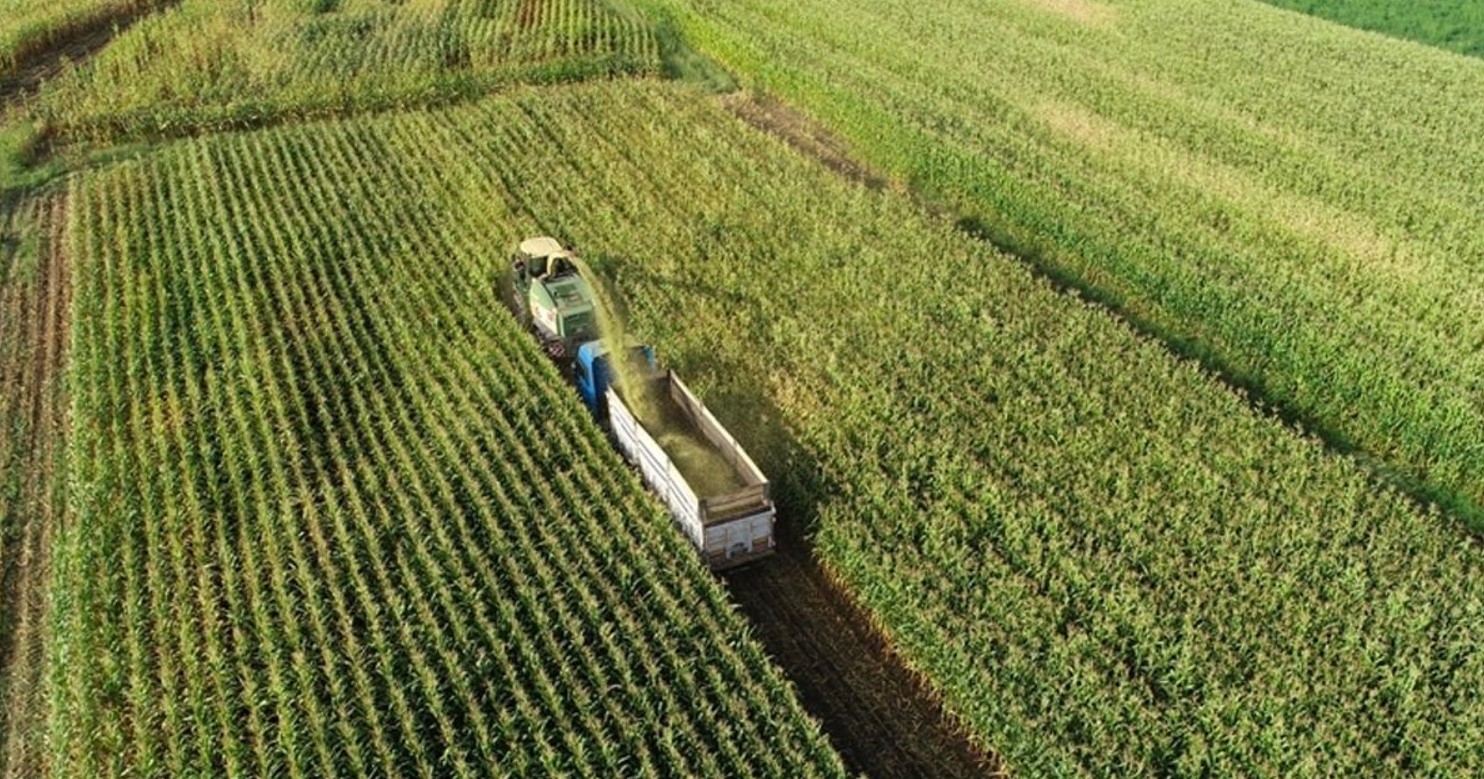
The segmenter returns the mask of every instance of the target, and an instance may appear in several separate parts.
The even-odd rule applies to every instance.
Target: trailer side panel
[[[766,510],[706,527],[703,553],[713,570],[740,565],[773,553],[774,549],[774,526],[776,512],[770,503]]]
[[[689,418],[705,435],[707,440],[729,460],[746,486],[724,494],[700,498],[670,456],[643,426],[612,386],[605,391],[608,421],[621,453],[639,468],[644,481],[656,492],[707,563],[714,569],[736,566],[773,553],[776,510],[769,497],[768,482],[745,452],[704,407],[674,375],[668,372],[660,379]]]
[[[638,466],[645,482],[658,494],[678,523],[698,549],[704,546],[704,535],[699,501],[687,482],[662,448],[639,423],[611,386],[606,392],[609,423],[619,447],[625,457]]]

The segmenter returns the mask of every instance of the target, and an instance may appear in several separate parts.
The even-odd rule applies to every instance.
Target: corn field
[[[1484,528],[1484,203],[1484,102],[1484,62],[1388,40],[1248,2],[1017,0],[925,5],[904,0],[845,3],[838,0],[646,0],[644,5],[671,16],[693,45],[735,70],[744,83],[775,93],[836,130],[866,162],[959,210],[977,229],[1059,279],[1115,306],[1148,331],[1307,423],[1337,446],[1370,455],[1413,491]]]
[[[659,69],[659,45],[648,24],[636,14],[617,10],[603,0],[313,0],[185,0],[181,5],[135,26],[96,58],[57,81],[35,101],[34,113],[66,138],[98,141],[260,125],[289,117],[346,113],[449,101],[515,83],[567,81],[596,77],[652,73]]]
[[[15,73],[25,61],[57,43],[73,32],[134,12],[160,4],[161,0],[29,0],[0,0],[0,81]]]
[[[848,185],[705,106],[659,94],[630,111],[591,111],[586,122],[541,123],[562,129],[551,142],[526,141],[534,170],[586,183],[578,188],[517,190],[521,204],[544,223],[562,224],[612,278],[631,307],[630,331],[647,334],[777,482],[786,521],[814,523],[818,553],[849,583],[903,652],[1016,775],[1472,775],[1484,770],[1484,595],[1484,553],[1460,526],[1377,484],[1364,467],[1252,408],[1253,404],[1098,308],[1034,279],[1025,267],[922,215],[902,197]],[[458,151],[485,166],[499,168],[499,154]],[[513,197],[497,184],[487,198]]]
[[[589,90],[551,99],[499,100],[473,111],[314,126],[185,142],[74,181],[70,192],[76,287],[73,345],[73,515],[56,533],[49,755],[54,776],[838,776],[840,761],[754,642],[695,553],[606,442],[563,379],[496,301],[495,276],[531,219],[468,187],[475,172],[513,174],[546,122],[577,122],[593,101],[640,121],[644,90]],[[482,154],[479,165],[447,165],[446,153]]]
[[[561,377],[497,301],[508,252],[521,237],[550,233],[575,243],[624,302],[629,325],[688,380],[773,479],[781,513],[978,742],[1023,776],[1484,775],[1484,552],[1463,526],[1484,499],[1484,331],[1478,319],[1484,144],[1478,107],[1449,97],[1484,85],[1479,63],[1375,45],[1255,4],[1006,0],[967,4],[643,0],[662,27],[602,0],[183,0],[43,90],[29,107],[65,140],[110,142],[389,108],[406,110],[133,149],[69,179],[66,199],[73,286],[66,511],[51,537],[45,761],[53,776],[841,776],[842,763],[670,520],[613,451]],[[806,107],[895,185],[858,187],[744,123],[694,88],[637,78],[531,88],[526,83],[657,73],[670,25],[757,86]],[[895,183],[947,202],[964,220],[930,215]],[[964,235],[968,226],[1014,249],[1039,271]],[[1280,420],[1267,403],[1315,423],[1315,434]]]
[[[1476,590],[1484,559],[1462,529],[1375,482],[1364,467],[1252,408],[1250,402],[1091,304],[1055,291],[1016,262],[965,240],[950,224],[927,218],[903,196],[850,185],[678,86],[602,84],[521,93],[465,107],[192,144],[163,157],[222,156],[214,170],[248,172],[215,188],[233,193],[302,163],[263,161],[258,148],[303,145],[354,198],[367,181],[417,207],[434,230],[402,250],[429,274],[448,276],[449,310],[483,306],[491,330],[517,340],[490,301],[463,288],[491,284],[507,246],[494,236],[554,232],[574,240],[628,303],[631,324],[701,393],[775,481],[785,521],[813,526],[818,551],[979,738],[1024,775],[1400,773],[1465,776],[1479,771],[1484,715],[1484,600]],[[303,230],[287,233],[265,259],[347,246],[341,286],[372,298],[304,308],[366,312],[387,362],[414,361],[390,377],[350,365],[303,388],[344,386],[352,397],[398,385],[434,419],[442,389],[406,378],[513,345],[440,351],[395,324],[415,320],[422,332],[467,333],[432,313],[396,313],[413,291],[376,275],[350,237],[319,241]],[[292,178],[267,191],[308,191],[306,208],[213,215],[178,209],[187,228],[316,219],[394,230]],[[612,462],[596,431],[580,425],[571,459],[520,447],[542,429],[535,423],[489,454],[585,468]],[[219,315],[282,321],[283,349],[314,341],[301,313],[275,310],[261,295]],[[397,485],[412,468],[382,466],[393,455],[361,454],[360,479],[389,486],[382,499],[438,490]],[[502,388],[497,371],[448,384],[492,388],[485,402],[500,407],[525,393]],[[306,498],[276,514],[291,527],[334,514]],[[301,456],[304,466],[392,446],[372,441]],[[284,278],[284,295],[328,286],[289,282],[295,263],[285,258],[256,272]],[[403,413],[398,406],[347,404],[358,421]],[[214,373],[251,385],[260,371],[225,362]],[[141,210],[97,183],[95,196],[123,215]],[[119,230],[96,216],[86,230],[106,247]],[[569,404],[559,378],[539,368],[557,403]],[[211,176],[154,176],[207,189]],[[297,473],[291,462],[240,473]],[[584,182],[572,187],[529,186],[536,180]],[[480,418],[479,403],[454,418]],[[271,423],[258,440],[281,439]]]

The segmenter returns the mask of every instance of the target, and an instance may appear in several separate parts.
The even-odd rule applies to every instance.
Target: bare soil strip
[[[781,139],[802,153],[817,160],[828,168],[850,180],[873,189],[881,189],[887,185],[887,180],[852,158],[843,143],[818,124],[770,96],[738,92],[722,96],[721,103],[735,115],[752,126]]]
[[[3,442],[0,450],[18,453],[19,457],[0,464],[0,483],[20,485],[14,500],[0,502],[0,531],[9,539],[0,558],[0,710],[0,777],[34,777],[44,775],[43,727],[46,715],[43,691],[51,535],[65,508],[56,477],[63,458],[66,421],[64,370],[70,322],[70,276],[65,250],[66,199],[59,195],[37,205],[34,214],[39,229],[38,264],[34,274],[17,274],[14,265],[0,283],[0,326],[23,337],[19,347],[0,351],[0,386],[7,395],[0,407],[6,437],[20,433],[19,440]],[[18,473],[4,473],[7,468],[18,468]]]
[[[813,556],[804,540],[781,533],[778,555],[725,576],[731,596],[754,626],[756,636],[797,688],[807,710],[822,723],[824,730],[852,773],[863,773],[876,779],[936,777],[1007,777],[998,758],[981,750],[943,708],[940,701],[919,674],[908,668],[857,604]]]
[[[26,62],[10,76],[0,77],[0,107],[7,107],[36,92],[43,83],[58,76],[69,63],[76,64],[89,59],[110,42],[114,36],[123,32],[146,16],[179,3],[182,0],[169,0],[161,3],[144,4],[91,20],[63,34],[50,46],[26,58]]]

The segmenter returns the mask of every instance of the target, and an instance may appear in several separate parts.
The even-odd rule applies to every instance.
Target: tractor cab
[[[512,260],[514,306],[518,314],[526,317],[553,354],[570,354],[570,349],[577,344],[597,336],[597,320],[592,289],[580,272],[579,259],[573,250],[549,236],[523,240]]]

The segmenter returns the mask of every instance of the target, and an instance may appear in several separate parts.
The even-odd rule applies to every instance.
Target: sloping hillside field
[[[496,102],[451,114],[320,126],[175,144],[134,163],[80,177],[71,189],[75,270],[73,513],[56,537],[49,747],[54,776],[839,776],[839,760],[729,607],[720,586],[623,464],[538,348],[496,303],[495,277],[510,239],[531,227],[531,219],[467,171],[524,177],[552,144],[521,136],[535,119],[574,124],[592,104],[638,123],[655,102],[647,90],[577,92]],[[466,161],[446,166],[445,149]]]
[[[1484,61],[1400,43],[1244,0],[994,0],[928,4],[907,0],[643,0],[672,16],[694,44],[722,61],[746,83],[776,93],[840,133],[866,162],[950,203],[982,232],[1055,277],[1113,303],[1140,326],[1226,374],[1344,448],[1381,460],[1414,490],[1484,529],[1484,198]]]
[[[133,164],[86,175],[72,188],[76,267],[74,517],[57,537],[53,747],[59,777],[103,773],[478,774],[488,762],[515,776],[564,772],[790,776],[838,772],[838,764],[680,539],[624,470],[564,384],[496,303],[494,282],[513,237],[543,230],[572,237],[629,302],[632,327],[669,356],[776,480],[784,521],[815,526],[818,551],[982,743],[1003,754],[1017,775],[1480,773],[1484,738],[1484,552],[1454,524],[1375,484],[1359,466],[1267,417],[1197,368],[893,194],[849,184],[683,87],[638,83],[529,90],[470,106],[176,143]]]

